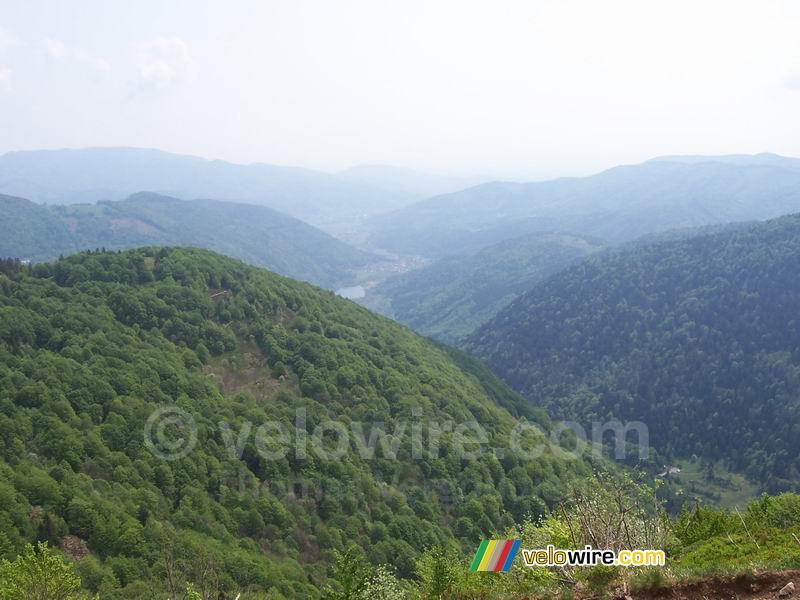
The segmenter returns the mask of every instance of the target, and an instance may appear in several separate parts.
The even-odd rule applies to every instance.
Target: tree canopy
[[[183,595],[189,582],[202,594],[259,591],[273,598],[319,597],[337,553],[354,545],[363,549],[374,567],[390,563],[400,580],[416,577],[416,562],[425,548],[450,544],[466,552],[476,541],[529,515],[544,515],[563,498],[567,484],[589,472],[585,461],[560,461],[549,452],[534,461],[487,452],[471,461],[457,454],[452,433],[442,433],[439,453],[413,458],[410,436],[402,437],[395,461],[379,444],[371,461],[352,450],[337,460],[324,460],[311,450],[315,426],[330,419],[342,423],[409,422],[477,421],[487,430],[489,448],[506,445],[510,431],[523,416],[548,429],[548,419],[469,358],[438,346],[403,327],[327,292],[201,249],[145,248],[122,252],[86,252],[52,263],[29,266],[5,260],[0,278],[0,553],[11,560],[33,541],[46,541],[73,557],[84,588],[106,599]],[[197,423],[195,448],[180,460],[162,461],[150,451],[142,433],[155,410],[177,405]],[[306,456],[291,452],[273,461],[263,458],[254,435],[244,437],[240,459],[230,453],[223,421],[235,443],[246,421],[255,427],[269,420],[294,425],[298,407],[306,410]]]
[[[772,491],[797,489],[800,416],[797,391],[800,380],[800,321],[796,315],[800,300],[800,216],[793,215],[767,222],[738,227],[711,234],[636,245],[590,258],[538,284],[473,335],[467,345],[513,387],[554,416],[578,419],[583,423],[613,419],[642,421],[649,427],[650,441],[665,460],[695,455],[710,461],[724,460],[732,470],[745,473]]]

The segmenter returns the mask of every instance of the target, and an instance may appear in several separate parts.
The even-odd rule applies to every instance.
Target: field
[[[681,469],[680,473],[671,475],[667,480],[667,484],[672,492],[679,496],[685,497],[689,506],[694,505],[696,500],[730,510],[743,507],[751,500],[759,496],[761,490],[759,486],[740,474],[734,473],[728,470],[720,463],[709,465],[696,458],[676,461],[676,466]]]

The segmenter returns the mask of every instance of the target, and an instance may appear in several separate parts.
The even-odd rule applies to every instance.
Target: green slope
[[[603,244],[596,240],[571,234],[535,233],[496,244],[482,250],[474,255],[444,258],[428,266],[388,280],[370,292],[369,300],[387,314],[422,334],[452,343],[472,332],[479,326],[489,320],[521,294],[543,279],[574,262],[602,248]]]
[[[76,566],[85,586],[106,599],[167,597],[170,580],[215,586],[228,599],[245,590],[247,598],[318,598],[335,551],[359,545],[374,564],[390,563],[401,577],[410,577],[422,549],[438,544],[457,545],[466,555],[484,537],[558,504],[570,482],[588,472],[584,462],[556,460],[549,451],[536,460],[523,460],[510,453],[500,461],[489,451],[472,461],[460,455],[453,434],[442,433],[440,452],[412,455],[410,435],[402,436],[396,459],[379,447],[371,460],[361,458],[352,445],[342,457],[327,460],[314,450],[312,432],[325,420],[363,421],[366,436],[374,422],[385,422],[386,431],[396,431],[396,419],[423,423],[424,448],[428,448],[430,423],[477,421],[488,431],[487,448],[508,446],[509,431],[524,413],[547,428],[548,420],[472,360],[420,338],[407,329],[332,294],[204,250],[148,248],[123,252],[84,253],[29,269],[5,262],[0,277],[0,554],[12,558],[27,540],[42,539],[84,557]],[[182,407],[197,423],[197,444],[187,456],[171,462],[155,458],[144,441],[145,424],[153,411],[171,405]],[[271,419],[293,426],[298,407],[306,410],[304,456],[293,451],[272,460],[261,455],[254,435],[245,436],[240,460],[230,455],[223,420],[236,440],[245,421],[257,426]],[[166,426],[167,439],[187,439],[187,431]]]
[[[741,226],[715,234],[642,245],[593,257],[550,278],[521,297],[473,335],[468,345],[512,386],[555,414],[587,420],[601,419],[642,420],[649,426],[650,441],[667,459],[695,455],[710,461],[724,460],[730,470],[744,473],[774,490],[797,487],[800,413],[797,394],[800,328],[797,311],[800,300],[800,216],[794,215],[759,224]]]
[[[210,200],[185,201],[149,193],[138,193],[123,201],[61,206],[41,206],[19,198],[0,196],[0,256],[12,256],[36,261],[49,260],[84,249],[123,249],[151,244],[196,246],[221,252],[294,278],[333,288],[348,283],[352,271],[379,259],[374,256],[346,244],[294,218],[265,207]]]
[[[46,206],[33,203],[26,199],[0,195],[0,256],[25,259],[52,258],[57,257],[59,252],[73,253],[76,248],[75,239],[66,222]]]

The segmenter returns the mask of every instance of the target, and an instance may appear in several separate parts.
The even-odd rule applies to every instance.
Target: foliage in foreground
[[[602,475],[590,478],[585,486],[574,490],[572,502],[556,514],[511,527],[494,537],[522,539],[522,548],[544,548],[550,544],[563,549],[579,548],[588,543],[596,548],[655,548],[667,551],[667,567],[620,568],[610,567],[544,569],[525,567],[520,556],[509,573],[471,573],[466,568],[472,558],[453,544],[428,548],[416,562],[414,580],[401,580],[390,565],[371,565],[362,550],[353,544],[342,552],[336,552],[330,576],[322,592],[323,600],[417,600],[548,598],[572,594],[577,587],[592,595],[606,594],[613,590],[635,590],[662,588],[687,578],[713,574],[727,574],[800,566],[800,549],[790,532],[800,527],[800,495],[785,494],[752,502],[744,511],[725,512],[700,506],[667,520],[650,490],[622,478]],[[35,549],[29,544],[15,561],[0,561],[0,600],[90,600],[78,578],[88,557],[75,566],[42,543]],[[190,583],[164,597],[186,600],[206,600],[234,597]],[[245,593],[242,597],[250,600],[275,598],[272,593]]]
[[[406,597],[428,600],[452,599],[527,598],[550,598],[572,594],[578,588],[590,595],[604,595],[611,591],[654,589],[666,587],[680,581],[703,576],[770,570],[800,568],[800,545],[791,533],[800,530],[800,496],[789,493],[773,497],[767,496],[752,502],[743,510],[723,511],[699,505],[671,518],[662,510],[653,490],[621,477],[600,475],[589,479],[573,493],[571,501],[547,517],[527,520],[491,536],[500,539],[522,539],[522,548],[537,549],[551,545],[564,549],[582,548],[587,544],[594,548],[615,549],[662,549],[667,557],[666,567],[528,568],[519,555],[509,573],[472,573],[467,570],[473,556],[452,546],[429,548],[417,562],[415,585],[407,590]],[[358,553],[352,553],[344,563],[339,563],[333,574],[334,581],[365,581],[370,569]],[[356,584],[351,595],[329,596],[338,599],[360,599],[366,587]],[[353,578],[352,573],[364,573],[362,578]]]
[[[80,591],[81,583],[73,568],[50,549],[46,543],[39,543],[35,550],[32,545],[27,545],[21,555],[13,562],[3,560],[0,564],[0,600],[74,600],[85,597]]]

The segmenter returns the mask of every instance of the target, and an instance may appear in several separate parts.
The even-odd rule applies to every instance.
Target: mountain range
[[[38,157],[26,164],[30,178],[0,178],[1,184],[78,203],[45,204],[0,195],[0,598],[27,567],[45,561],[70,575],[78,598],[465,598],[556,596],[580,588],[598,597],[638,589],[664,589],[650,571],[532,570],[519,565],[499,577],[467,571],[480,539],[521,539],[530,547],[605,547],[626,537],[627,547],[665,548],[674,575],[798,566],[800,551],[791,533],[800,521],[800,496],[790,493],[759,499],[735,514],[691,504],[721,488],[731,499],[798,490],[800,340],[800,213],[769,220],[774,212],[791,211],[797,199],[798,161],[776,156],[666,157],[584,178],[532,184],[488,183],[456,192],[466,181],[433,178],[388,167],[362,166],[334,176],[350,212],[336,225],[337,206],[303,173],[286,174],[285,205],[333,213],[326,226],[370,239],[381,259],[268,206],[142,192],[108,200],[147,171],[148,151],[117,150]],[[564,457],[553,440],[578,441],[550,418],[568,419],[594,439],[593,423],[642,421],[651,453],[632,469],[591,454]],[[156,155],[150,182],[187,182],[221,192],[281,185],[275,170]],[[351,281],[368,287],[366,302],[437,342],[327,291],[253,266],[257,264],[332,289]],[[417,198],[434,190],[449,192],[398,211],[388,197]],[[371,192],[375,205],[348,203],[347,186]],[[96,158],[110,173],[81,171]],[[195,444],[184,454],[169,456],[189,437]],[[542,449],[528,456],[513,442]],[[468,435],[476,424],[486,436]]]
[[[209,198],[263,205],[291,215],[317,226],[339,228],[365,216],[398,208],[419,198],[416,194],[385,187],[372,187],[314,170],[261,164],[246,165],[175,154],[153,149],[125,148],[89,148],[74,150],[47,150],[11,152],[0,156],[0,193],[27,198],[38,203],[63,204],[123,199],[136,192],[147,191],[184,199]]]
[[[763,220],[800,210],[800,160],[767,154],[751,156],[707,157],[662,157],[637,165],[616,167],[589,177],[560,179],[535,183],[488,183],[457,192],[430,198],[390,213],[375,216],[369,221],[370,239],[375,246],[394,252],[436,257],[474,252],[485,246],[529,232],[552,231],[591,235],[612,244],[629,241],[646,234],[672,229],[750,220]]]
[[[480,177],[453,177],[441,176],[409,169],[385,165],[359,165],[337,173],[339,178],[352,182],[390,191],[399,191],[425,198],[442,194],[455,192],[487,182],[490,178]]]
[[[0,196],[0,256],[37,261],[49,260],[85,249],[103,248],[116,250],[154,244],[193,246],[216,250],[258,266],[263,266],[282,274],[333,289],[348,283],[353,271],[378,261],[378,257],[353,247],[299,220],[266,207],[213,200],[181,200],[149,193],[139,193],[120,201],[100,201],[94,204],[42,205],[20,198]]]

